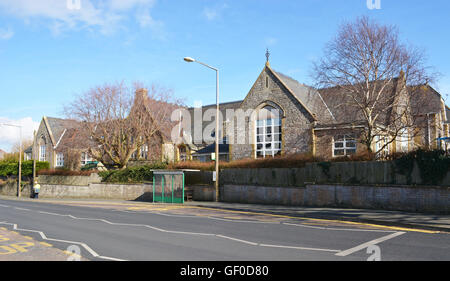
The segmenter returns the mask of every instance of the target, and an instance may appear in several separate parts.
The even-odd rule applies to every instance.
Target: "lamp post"
[[[19,158],[18,177],[17,196],[18,197],[22,196],[21,195],[21,172],[22,160],[21,162],[22,154],[22,126],[18,125],[8,124],[4,123],[0,123],[0,125],[8,126],[13,127],[19,128],[19,138],[20,136],[19,143]]]
[[[215,173],[216,177],[215,178],[215,189],[216,193],[215,200],[217,203],[219,200],[219,70],[204,63],[196,60],[190,57],[186,57],[185,56],[184,61],[189,62],[196,62],[213,70],[216,72],[216,121],[215,142]]]

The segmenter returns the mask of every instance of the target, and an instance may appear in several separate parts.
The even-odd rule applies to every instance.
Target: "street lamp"
[[[21,172],[22,160],[21,162],[22,154],[22,126],[18,125],[8,124],[4,123],[0,123],[0,125],[8,126],[13,127],[19,128],[19,138],[20,136],[19,143],[19,158],[18,177],[17,196],[18,197],[22,196],[21,195],[21,189],[20,191],[21,185]]]
[[[215,142],[215,176],[216,174],[215,181],[215,186],[216,196],[215,201],[218,202],[219,200],[219,70],[204,63],[196,60],[190,57],[186,57],[185,56],[184,61],[189,62],[196,62],[213,70],[216,71],[216,121]]]

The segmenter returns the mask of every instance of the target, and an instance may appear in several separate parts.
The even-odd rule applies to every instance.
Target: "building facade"
[[[305,153],[326,159],[362,153],[367,150],[361,139],[362,133],[367,129],[357,112],[350,112],[341,106],[346,95],[339,89],[317,89],[303,84],[290,77],[272,69],[268,60],[264,68],[243,100],[220,104],[220,157],[224,160],[232,160],[267,157],[298,153]],[[417,123],[415,127],[407,129],[393,136],[388,133],[375,136],[370,146],[373,152],[377,151],[381,157],[396,152],[406,152],[420,147],[434,149],[443,147],[442,138],[450,136],[450,110],[439,93],[428,85],[422,86],[420,96],[425,98],[416,101],[409,93],[401,74],[387,85],[386,93],[394,99],[404,99],[406,104],[414,110],[410,111]],[[201,128],[203,132],[209,128],[215,128],[214,118],[205,118],[210,110],[215,110],[216,104],[197,108],[188,108],[191,119],[191,127],[182,129],[184,143],[178,145],[166,143],[164,147],[165,160],[176,161],[192,160],[209,161],[214,157],[214,138],[195,142],[195,122],[207,120],[212,122],[202,123]],[[387,125],[391,117],[387,112],[376,126],[382,127]],[[229,112],[239,112],[237,117]],[[196,113],[201,119],[195,118]]]

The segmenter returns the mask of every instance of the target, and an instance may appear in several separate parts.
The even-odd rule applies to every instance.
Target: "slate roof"
[[[351,98],[342,87],[336,86],[337,87],[323,88],[318,90],[334,117],[334,122],[328,124],[348,124],[350,123],[356,125],[361,124],[365,119],[362,114],[361,110],[357,109],[356,107],[345,105],[347,103],[352,103]],[[387,84],[384,90],[384,94],[388,96],[388,98],[383,100],[388,108],[388,104],[392,104],[394,98],[396,98],[398,78],[395,78]],[[380,115],[377,119],[379,123],[384,125],[389,122],[390,112],[385,110],[381,103],[379,103],[380,106],[375,107],[381,109]],[[375,85],[372,82],[372,87]]]
[[[236,101],[221,103],[219,105],[219,110],[221,113],[223,117],[223,121],[226,121],[227,116],[226,113],[227,109],[231,109],[235,110],[239,108],[242,102],[242,100],[238,100],[240,101]],[[194,113],[195,107],[191,107],[187,109],[189,112],[191,116],[191,130],[190,134],[193,139],[195,120],[194,119]],[[215,114],[216,104],[212,104],[210,105],[202,106],[202,118],[204,113],[208,110],[214,110],[214,114]],[[212,118],[211,121],[202,121],[202,132],[204,132],[205,128],[212,122],[214,122],[214,118]],[[194,145],[191,148],[195,149]],[[203,146],[207,144],[205,143],[204,142]],[[188,133],[190,132],[185,132]]]
[[[66,129],[74,128],[77,127],[77,121],[69,119],[65,119],[50,117],[46,117],[48,124],[50,128],[48,129],[52,132],[55,142],[54,146],[59,141],[62,135]]]
[[[193,155],[206,154],[216,153],[215,152],[215,144],[213,143],[214,144],[210,144],[203,148],[193,153]],[[219,154],[222,153],[229,153],[229,144],[220,144],[219,142]]]
[[[313,88],[307,85],[303,84],[292,78],[280,72],[273,70],[271,71],[275,72],[280,79],[312,114],[320,121],[325,122],[329,122],[334,119],[322,97],[320,92]]]

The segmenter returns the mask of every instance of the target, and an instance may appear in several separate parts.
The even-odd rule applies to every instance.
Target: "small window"
[[[64,165],[64,154],[62,153],[57,153],[56,158],[56,167],[63,167]]]
[[[340,156],[351,155],[356,153],[356,139],[354,135],[338,135],[334,137],[333,152],[333,156]]]
[[[83,166],[87,164],[88,164],[88,162],[92,161],[92,159],[87,152],[82,152],[81,157],[81,165]]]
[[[266,75],[265,84],[266,88],[270,87],[269,86],[269,79]]]
[[[143,145],[142,147],[141,145],[140,152],[140,158],[143,159],[147,160],[148,156],[148,147],[147,145]]]
[[[185,146],[180,146],[179,149],[179,161],[183,161],[182,162],[189,160],[187,158],[187,150]]]

